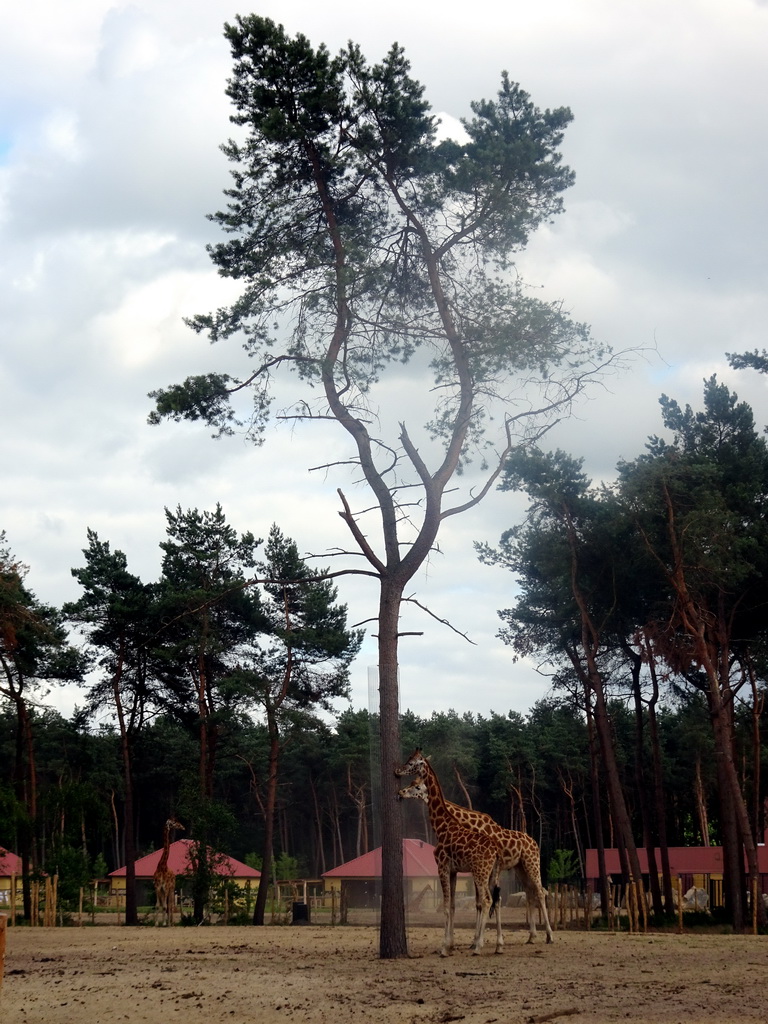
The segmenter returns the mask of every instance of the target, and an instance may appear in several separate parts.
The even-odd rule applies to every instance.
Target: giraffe
[[[165,924],[172,926],[175,900],[175,873],[168,866],[170,843],[170,829],[179,829],[183,831],[185,827],[173,818],[169,818],[166,822],[164,828],[164,836],[163,851],[153,876],[156,897],[155,920],[155,926],[159,925],[163,918]]]
[[[430,821],[437,838],[435,855],[442,892],[445,927],[440,956],[447,956],[453,953],[456,875],[460,871],[471,872],[474,880],[476,899],[476,913],[475,932],[470,949],[478,956],[483,948],[485,926],[488,918],[496,909],[498,894],[497,878],[499,869],[500,851],[497,841],[492,837],[478,832],[460,823],[447,811],[438,778],[432,773],[429,784],[430,790],[429,811]],[[501,953],[503,945],[500,915],[496,912],[496,953]],[[492,897],[491,890],[491,878],[495,883]],[[402,790],[397,797],[402,798]]]
[[[488,815],[445,800],[447,810],[461,823],[495,839],[500,849],[500,869],[515,869],[526,893],[528,907],[529,943],[534,942],[536,937],[536,925],[532,908],[537,907],[544,922],[548,944],[554,940],[546,905],[546,892],[541,883],[539,846],[527,833],[504,829]],[[396,769],[395,775],[417,775],[412,785],[399,792],[403,798],[420,798],[429,804],[429,778],[436,774],[418,747],[403,767]]]

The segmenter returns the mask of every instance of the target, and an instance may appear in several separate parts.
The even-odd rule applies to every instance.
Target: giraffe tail
[[[492,902],[489,913],[489,917],[492,919],[499,905],[500,899],[500,887],[497,883],[493,888],[492,895]]]

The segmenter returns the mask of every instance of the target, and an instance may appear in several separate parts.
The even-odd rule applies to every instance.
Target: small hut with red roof
[[[0,846],[0,909],[10,906],[11,897],[12,881],[16,879],[16,888],[17,900],[19,899],[22,891],[20,880],[22,872],[22,864],[20,856]]]
[[[381,846],[372,851],[322,874],[328,891],[338,890],[341,894],[343,903],[346,907],[379,909],[381,889],[382,859]],[[434,853],[435,847],[425,841],[414,839],[403,839],[403,864],[405,899],[410,908],[432,909],[437,905],[442,906],[442,894]],[[471,875],[459,874],[457,881],[457,897],[473,893]]]
[[[240,888],[244,890],[250,886],[255,891],[261,873],[236,859],[223,854],[217,854],[214,858],[213,870],[218,875],[233,882]],[[194,867],[191,855],[191,847],[195,844],[189,839],[180,839],[169,845],[168,868],[177,875],[177,887],[183,894],[184,888],[184,878],[192,875]],[[147,904],[153,891],[153,876],[162,855],[161,848],[135,861],[138,903]],[[126,867],[123,866],[110,873],[110,894],[122,903],[125,897]]]

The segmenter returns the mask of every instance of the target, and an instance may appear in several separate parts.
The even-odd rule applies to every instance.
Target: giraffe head
[[[398,791],[398,799],[420,799],[429,804],[428,787],[423,777],[416,777],[409,785]]]
[[[409,759],[400,767],[395,769],[394,774],[399,777],[415,775],[420,777],[426,775],[428,770],[428,760],[424,755],[421,749],[417,747]]]
[[[169,817],[165,824],[165,828],[169,831],[173,829],[184,831],[184,826],[173,817]]]

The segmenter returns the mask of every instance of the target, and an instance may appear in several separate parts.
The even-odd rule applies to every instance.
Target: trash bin
[[[310,924],[309,909],[309,905],[304,902],[292,902],[292,924]]]

